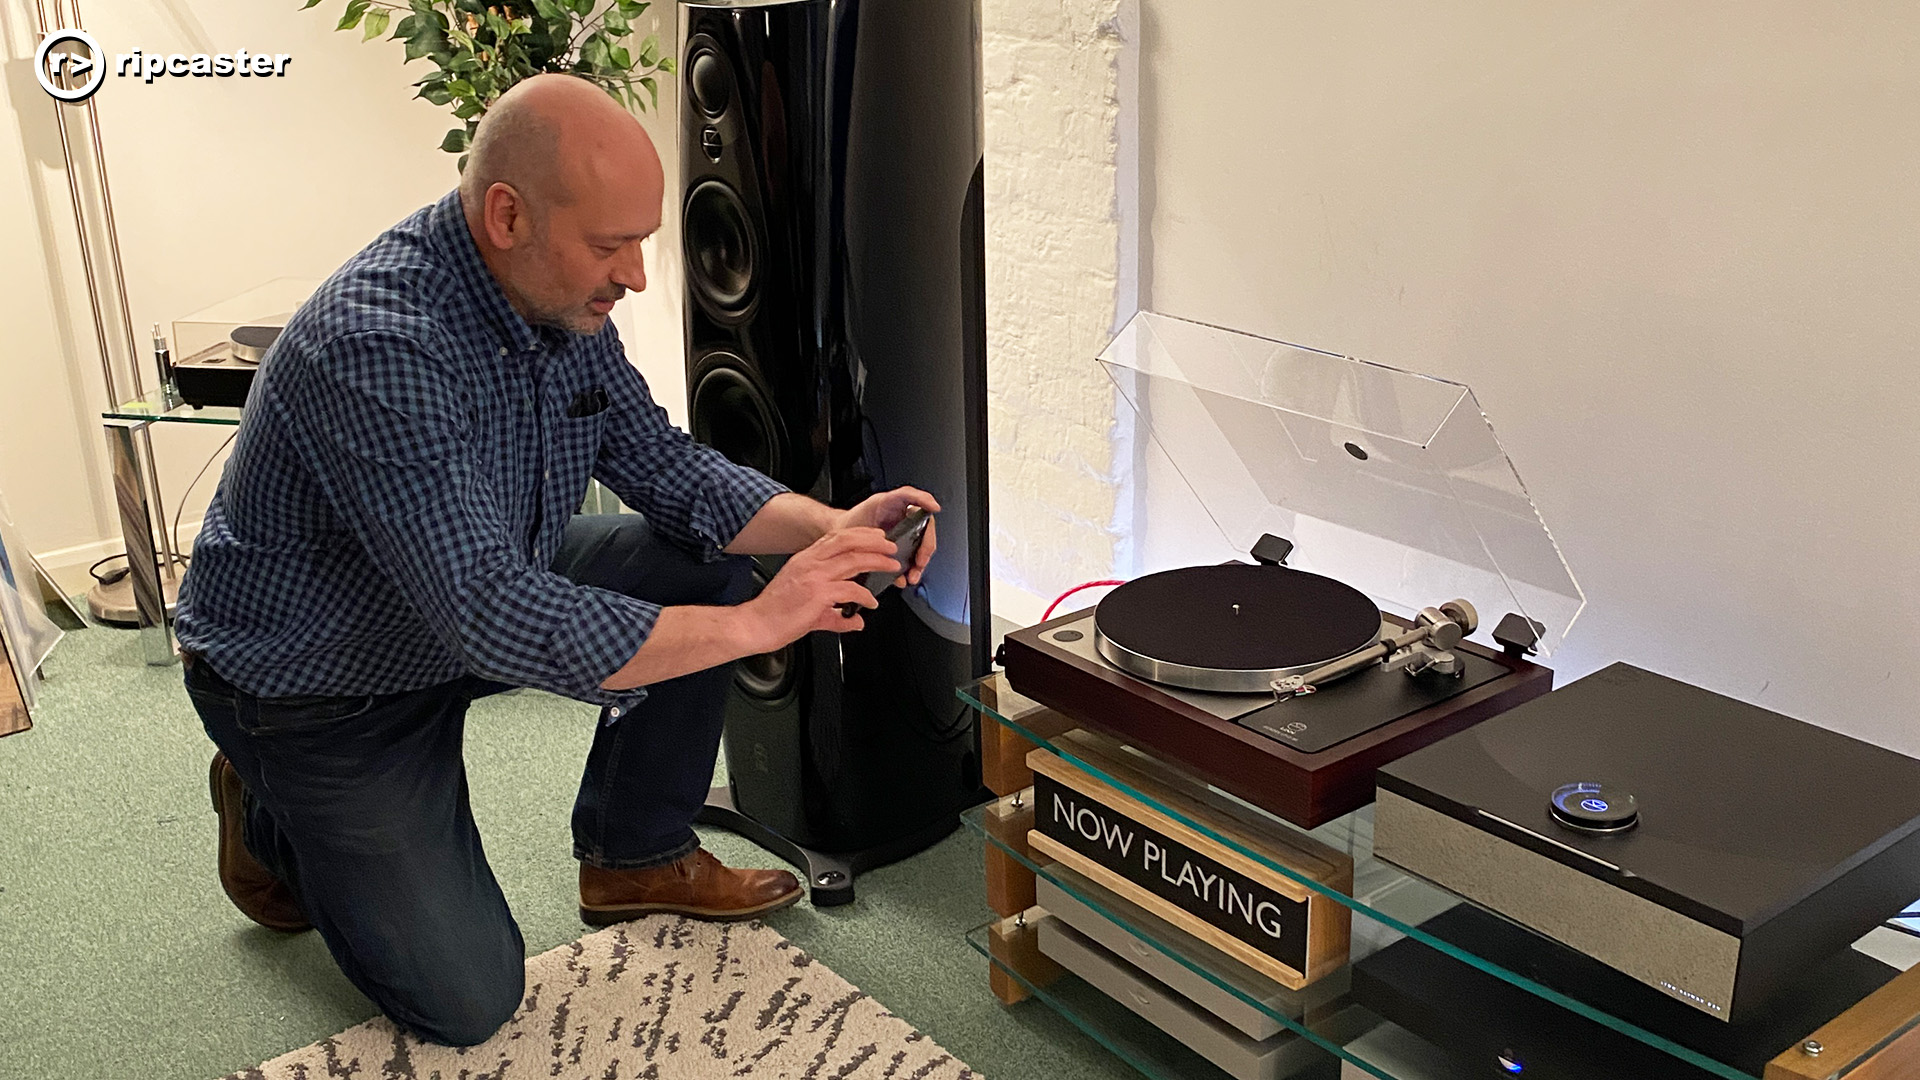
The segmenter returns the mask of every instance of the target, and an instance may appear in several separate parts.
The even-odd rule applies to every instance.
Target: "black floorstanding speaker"
[[[785,649],[738,662],[723,734],[730,784],[715,788],[700,820],[739,832],[805,870],[815,905],[850,902],[855,874],[923,849],[955,829],[960,809],[982,799],[975,715],[955,697],[955,686],[988,671],[985,343],[981,69],[978,0],[713,0],[680,3],[681,159],[688,392],[694,437],[802,492],[841,509],[903,483],[926,489],[940,501],[937,555],[917,588],[887,590],[859,633],[815,633]],[[779,559],[761,559],[762,581],[778,571]]]

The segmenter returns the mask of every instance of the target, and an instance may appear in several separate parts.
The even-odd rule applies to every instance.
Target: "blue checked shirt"
[[[568,581],[550,570],[566,524],[596,477],[662,533],[712,558],[782,486],[753,470],[736,467],[673,426],[625,355],[612,324],[590,337],[529,325],[513,310],[480,257],[454,192],[397,225],[344,265],[298,310],[261,366],[232,455],[204,520],[181,591],[177,628],[180,641],[238,687],[262,697],[379,694],[417,689],[469,674],[605,705],[633,704],[645,691],[607,692],[598,686],[636,653],[657,620],[660,606]]]

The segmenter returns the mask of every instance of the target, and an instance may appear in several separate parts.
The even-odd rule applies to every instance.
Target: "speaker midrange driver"
[[[758,246],[745,204],[734,189],[721,180],[706,180],[690,191],[685,204],[683,228],[688,278],[697,299],[717,318],[732,320],[745,317],[751,310],[756,281]]]

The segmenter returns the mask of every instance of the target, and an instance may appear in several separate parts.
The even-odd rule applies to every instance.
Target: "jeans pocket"
[[[239,709],[236,722],[241,729],[251,734],[303,733],[361,717],[373,708],[376,698],[372,695],[352,696],[310,696],[275,698],[252,698],[249,703],[252,707]]]
[[[189,685],[186,689],[190,699],[201,716],[205,717],[211,712],[230,714],[238,714],[238,704],[234,696],[226,695]]]

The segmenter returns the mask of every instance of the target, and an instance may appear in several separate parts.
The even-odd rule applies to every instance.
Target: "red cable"
[[[1054,599],[1043,615],[1041,621],[1044,622],[1051,617],[1054,611],[1062,602],[1075,593],[1090,588],[1105,586],[1113,586],[1124,584],[1125,580],[1113,579],[1086,582],[1075,586],[1067,590]]]

